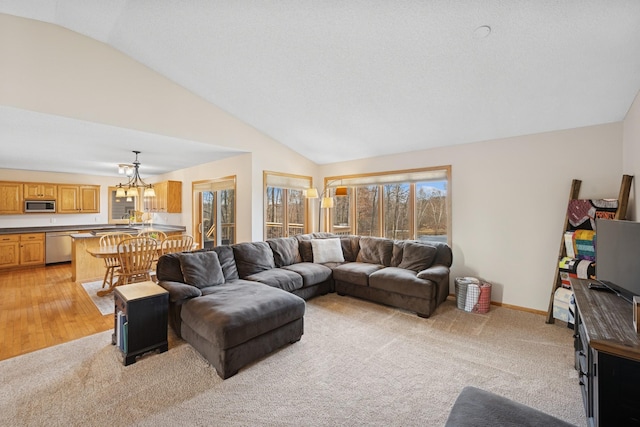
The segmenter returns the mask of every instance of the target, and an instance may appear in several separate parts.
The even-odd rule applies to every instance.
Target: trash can
[[[469,312],[486,313],[490,310],[491,294],[491,284],[489,283],[474,277],[460,277],[455,279],[455,288],[457,308]]]

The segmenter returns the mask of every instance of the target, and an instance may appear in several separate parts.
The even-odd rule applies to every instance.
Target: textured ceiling
[[[640,0],[578,0],[374,1],[232,1],[192,0],[188,1],[74,0],[0,0],[0,12],[57,24],[108,44],[319,164],[429,148],[613,122],[622,120],[640,88]],[[492,28],[488,37],[478,38],[475,30],[484,24]]]

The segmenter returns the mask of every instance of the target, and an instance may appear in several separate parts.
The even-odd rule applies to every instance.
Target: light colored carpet
[[[102,280],[92,282],[82,283],[82,286],[88,294],[102,315],[114,314],[114,299],[113,294],[106,295],[101,297],[97,295],[97,292],[102,289]]]
[[[331,294],[308,301],[303,339],[243,369],[235,376],[223,381],[208,364],[191,346],[171,335],[169,351],[162,354],[152,354],[127,367],[122,366],[115,347],[110,344],[110,331],[0,362],[0,409],[3,424],[15,426],[38,425],[119,425],[314,426],[319,425],[442,426],[455,399],[465,385],[474,385],[539,409],[580,426],[586,425],[576,372],[573,368],[572,331],[562,325],[545,325],[543,316],[496,307],[487,314],[474,314],[455,309],[455,301],[446,301],[430,319],[421,319],[414,314],[351,298]]]

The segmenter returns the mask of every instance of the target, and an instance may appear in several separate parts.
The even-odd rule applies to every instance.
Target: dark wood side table
[[[153,351],[160,353],[167,351],[168,347],[167,331],[168,327],[168,303],[169,293],[164,289],[151,281],[115,287],[114,296],[115,311],[114,316],[114,332],[112,336],[112,344],[117,345],[123,355],[123,362],[125,366],[135,362],[137,357]]]

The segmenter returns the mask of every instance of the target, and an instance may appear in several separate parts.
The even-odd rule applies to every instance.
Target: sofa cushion
[[[156,272],[156,276],[159,281],[184,282],[184,278],[182,272],[179,257],[179,253],[171,253],[160,256],[157,263]]]
[[[299,245],[298,240],[293,237],[288,238],[279,238],[267,240],[267,242],[272,249],[275,265],[277,267],[282,267],[297,263],[302,262],[302,258],[300,255]]]
[[[369,287],[396,293],[430,300],[435,297],[435,287],[433,282],[424,280],[418,278],[415,271],[397,267],[387,267],[372,273],[369,277]]]
[[[389,239],[376,237],[364,236],[360,238],[359,243],[360,249],[356,261],[366,263],[378,264],[389,267],[393,250],[393,241]]]
[[[261,284],[239,280],[232,283],[226,283],[212,288],[210,294],[202,297],[192,299],[183,305],[181,313],[182,321],[188,325],[191,329],[218,348],[223,349],[234,347],[251,339],[303,317],[305,309],[305,301],[295,295]]]
[[[307,262],[312,263],[313,261],[313,251],[311,243],[311,240],[299,240],[299,247],[301,258],[302,258],[302,262]]]
[[[224,276],[218,258],[217,253],[212,251],[205,252],[185,253],[179,253],[178,257],[180,261],[181,268],[185,283],[201,289],[206,287],[218,285],[224,283]]]
[[[383,268],[384,266],[377,264],[355,262],[351,263],[348,263],[338,266],[333,269],[333,280],[340,281],[362,286],[368,286],[369,282],[368,279],[370,274]]]
[[[295,272],[301,276],[303,280],[303,287],[309,287],[324,282],[330,278],[332,274],[332,270],[327,266],[320,264],[303,262],[283,267],[285,269]]]
[[[397,267],[402,261],[403,249],[404,243],[407,241],[401,240],[394,240],[393,244],[392,257],[390,262],[390,266],[395,267]]]
[[[235,260],[232,246],[226,245],[222,245],[211,248],[211,250],[216,252],[226,281],[235,280],[239,278]]]
[[[359,251],[359,242],[360,236],[354,235],[341,235],[340,238],[344,259],[347,262],[355,262]]]
[[[534,426],[557,427],[572,427],[572,425],[551,415],[493,393],[470,386],[465,386],[454,403],[444,427],[477,427],[514,426],[529,427]]]
[[[398,267],[415,271],[416,272],[422,271],[432,265],[434,259],[436,254],[436,248],[432,246],[415,242],[404,242],[402,260]]]
[[[344,259],[341,242],[339,238],[332,238],[330,239],[315,239],[311,241],[313,256],[313,262],[316,263],[340,262],[344,262]]]
[[[303,279],[301,275],[293,271],[282,268],[272,268],[272,269],[259,272],[245,277],[246,280],[255,281],[290,292],[299,289],[303,287]]]
[[[232,245],[237,269],[240,278],[245,278],[251,275],[275,268],[273,253],[268,243],[264,242],[246,242]]]

